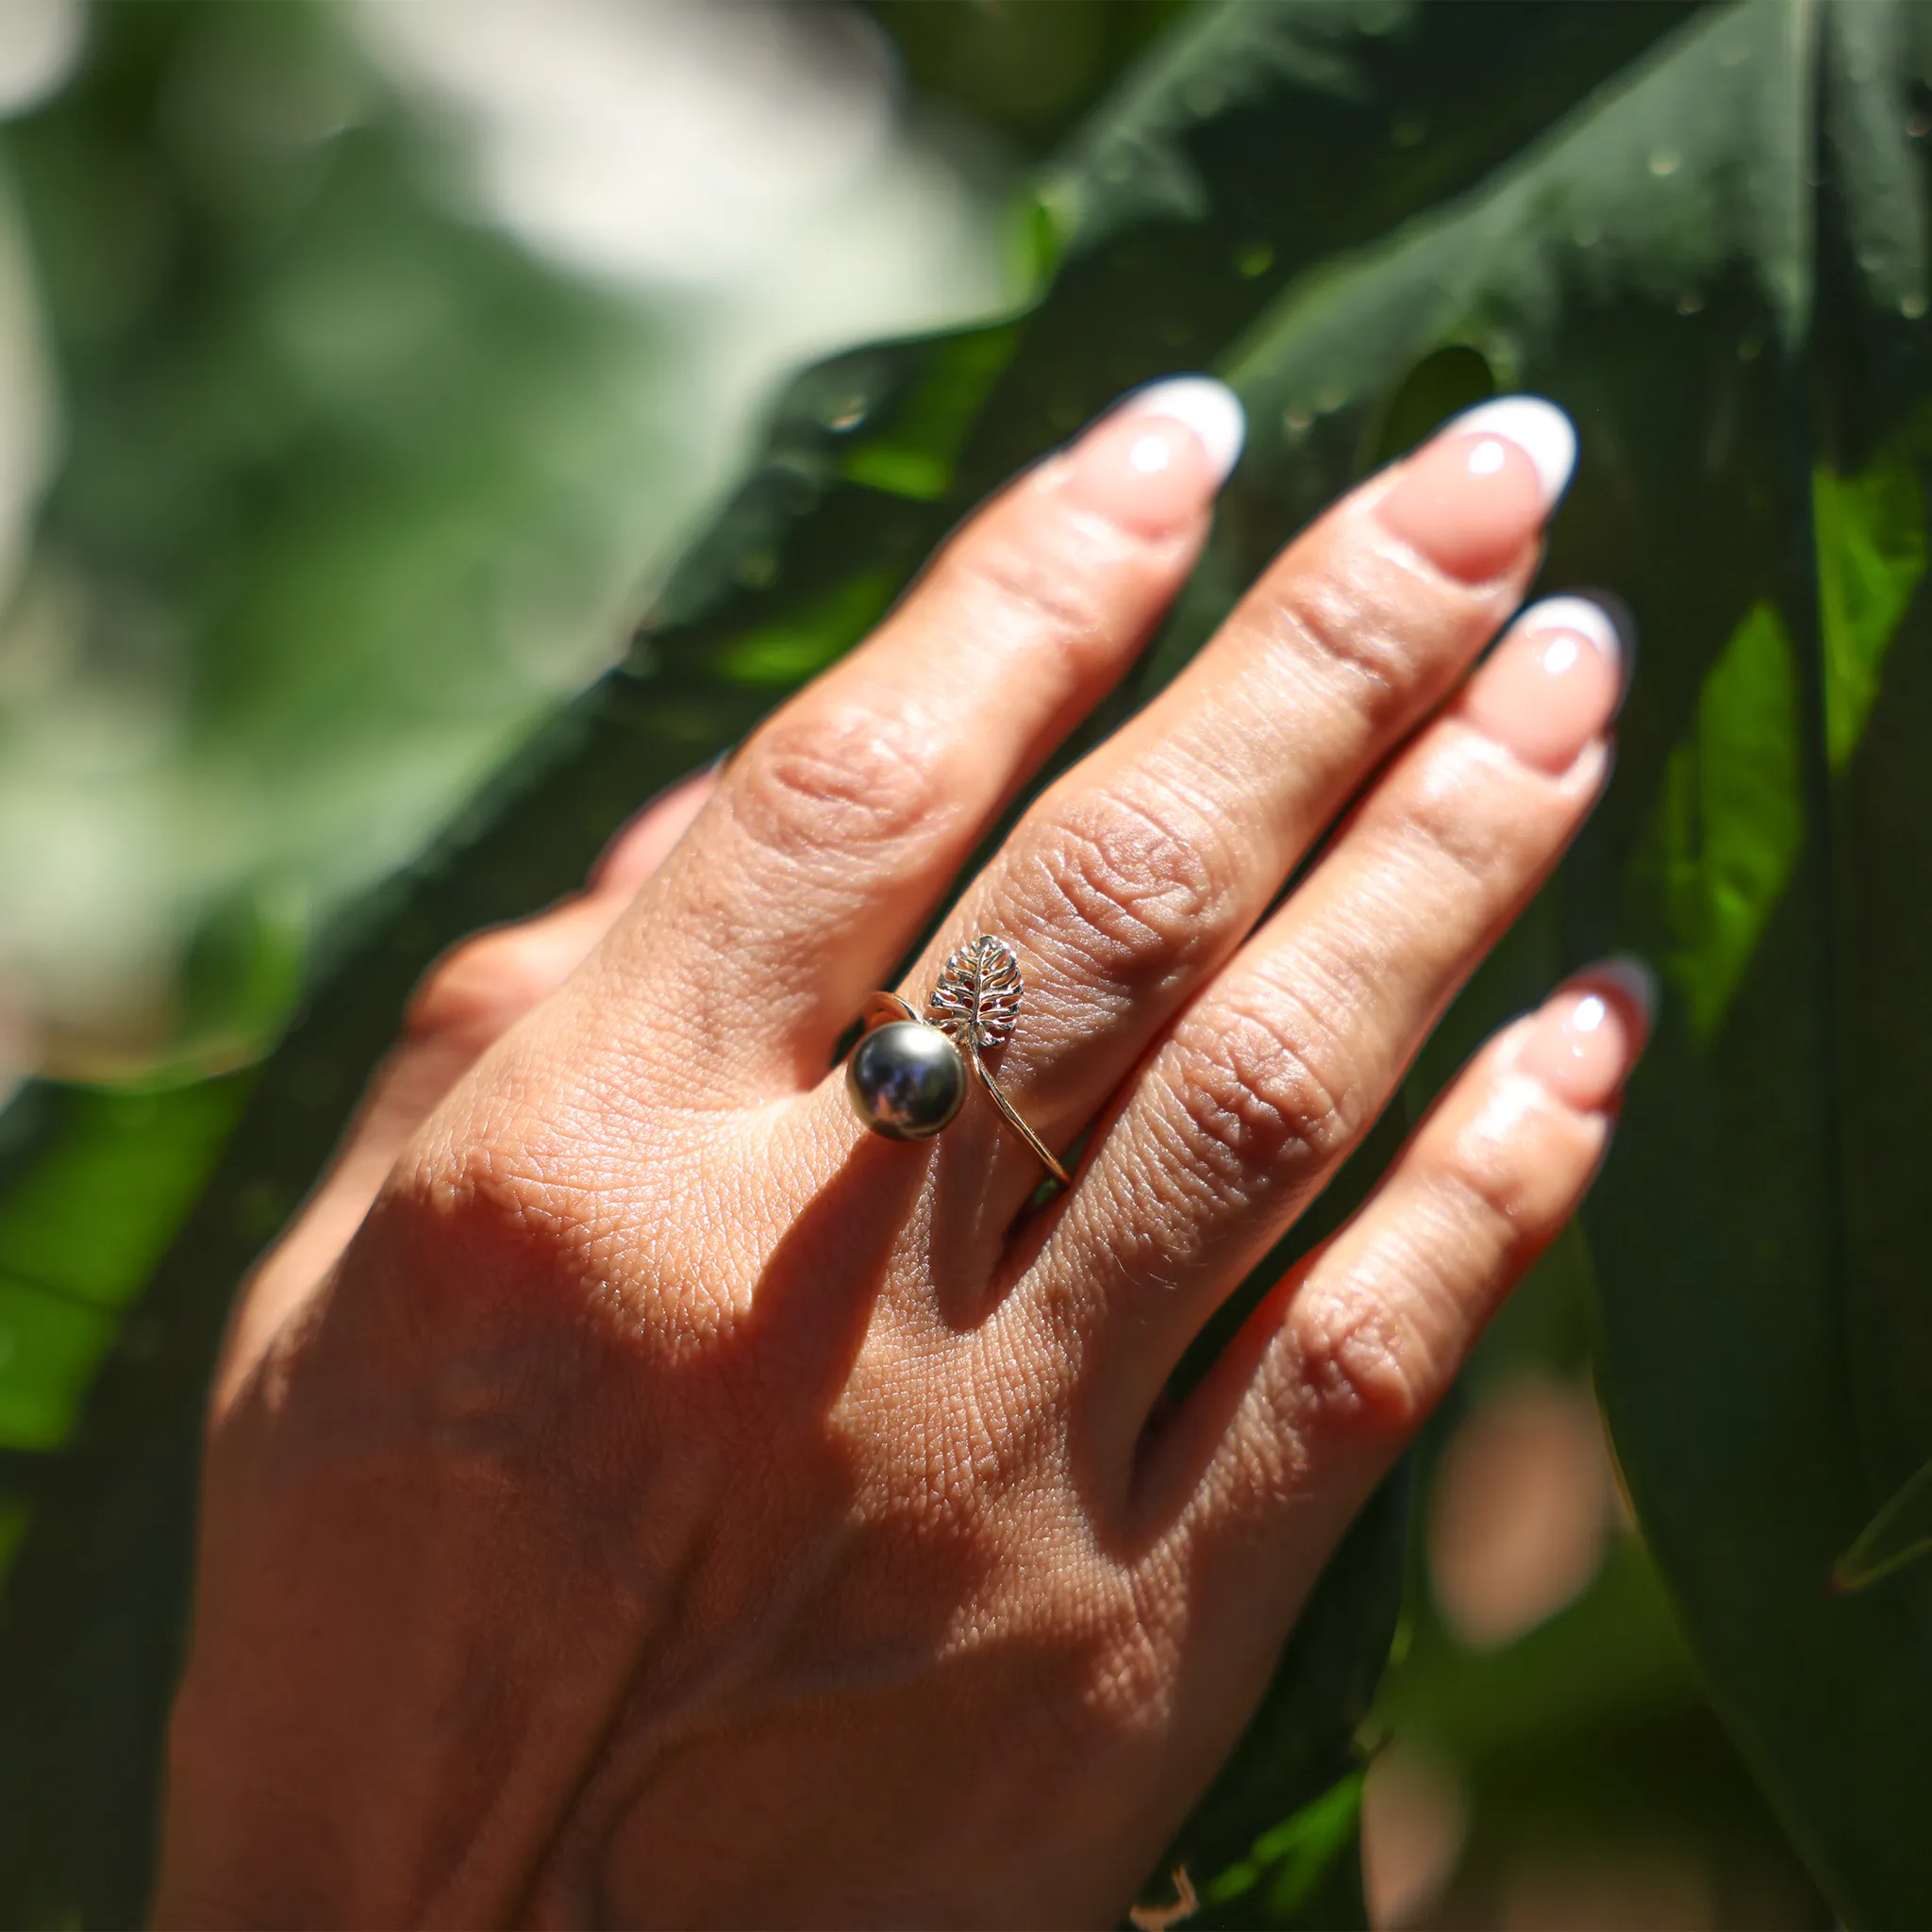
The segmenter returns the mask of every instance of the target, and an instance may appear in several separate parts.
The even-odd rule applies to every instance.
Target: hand
[[[1487,1315],[1574,1208],[1601,1157],[1646,1017],[1640,979],[1600,968],[1492,1041],[1451,1088],[1356,1219],[1274,1289],[1199,1389],[1172,1409],[1160,1393],[1188,1341],[1357,1143],[1454,991],[1553,864],[1605,783],[1620,675],[1615,630],[1576,599],[1534,608],[1465,676],[1526,587],[1569,464],[1569,426],[1545,404],[1492,405],[1351,494],[1276,560],[1183,677],[1042,795],[961,899],[901,990],[921,1004],[950,948],[982,932],[1012,942],[1027,991],[997,1079],[1051,1147],[1085,1141],[1071,1191],[1029,1212],[1041,1170],[980,1093],[938,1141],[893,1144],[859,1127],[830,1054],[1018,787],[1129,662],[1195,558],[1240,428],[1231,396],[1197,380],[1145,391],[983,509],[868,643],[775,714],[722,773],[675,791],[627,833],[581,901],[461,948],[430,977],[397,1056],[313,1206],[245,1289],[213,1396],[192,1646],[173,1727],[159,1915],[165,1923],[1095,1921],[1117,1918],[1249,1717],[1289,1628],[1341,1530],[1446,1386]],[[1293,895],[1270,911],[1283,880],[1378,770]]]

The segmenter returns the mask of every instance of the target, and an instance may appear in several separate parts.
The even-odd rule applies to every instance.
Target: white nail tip
[[[1224,383],[1207,375],[1183,375],[1158,381],[1129,394],[1119,407],[1124,413],[1159,415],[1181,421],[1196,433],[1223,482],[1233,472],[1245,440],[1245,414],[1239,397]]]
[[[1574,631],[1587,638],[1611,666],[1621,674],[1624,653],[1622,636],[1607,611],[1591,599],[1576,595],[1558,595],[1542,600],[1524,610],[1510,628],[1524,634],[1559,630]]]
[[[1494,399],[1466,412],[1448,426],[1456,433],[1490,433],[1518,445],[1535,465],[1541,484],[1546,508],[1554,507],[1567,487],[1574,471],[1577,447],[1576,431],[1567,415],[1554,404],[1538,396],[1517,395]]]
[[[1633,954],[1623,954],[1607,959],[1590,968],[1587,977],[1610,984],[1621,991],[1641,1011],[1647,1025],[1655,1019],[1658,1002],[1658,984],[1657,974],[1647,962]]]

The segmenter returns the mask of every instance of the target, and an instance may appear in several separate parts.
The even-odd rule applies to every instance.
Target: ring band
[[[846,1091],[859,1118],[874,1131],[900,1141],[931,1138],[951,1123],[964,1102],[969,1066],[1006,1122],[1061,1186],[1072,1185],[1067,1170],[1003,1095],[984,1063],[983,1053],[1002,1046],[1011,1035],[1024,991],[1013,948],[997,937],[983,934],[955,951],[947,959],[923,1016],[898,994],[881,991],[870,995],[863,1010],[863,1031],[847,1062]]]

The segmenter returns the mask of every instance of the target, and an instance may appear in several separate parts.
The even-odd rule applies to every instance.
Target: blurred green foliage
[[[988,130],[1036,157],[1046,155],[1091,106],[1116,74],[1185,11],[1190,0],[867,0],[866,10],[891,37],[917,99],[924,106],[952,109],[976,130]]]
[[[17,200],[65,436],[8,629],[36,633],[49,668],[1,697],[0,852],[15,922],[47,924],[53,954],[9,945],[43,1017],[50,1064],[86,1077],[172,1064],[185,1074],[255,1058],[284,1024],[306,947],[326,946],[346,907],[407,860],[554,706],[608,660],[633,595],[641,501],[664,494],[670,458],[651,425],[660,343],[635,308],[553,273],[506,238],[453,216],[436,192],[430,141],[368,65],[333,8],[292,0],[277,7],[108,6],[96,11],[81,69],[51,102],[4,130],[0,186]],[[96,1002],[85,998],[90,961],[124,966]],[[88,883],[81,902],[51,859],[64,846]]]
[[[1107,725],[1184,664],[1262,558],[1353,476],[1492,387],[1542,389],[1578,419],[1585,455],[1546,575],[1622,590],[1645,633],[1613,791],[1592,830],[1424,1054],[1401,1109],[1274,1264],[1332,1224],[1475,1039],[1581,958],[1634,941],[1665,968],[1667,1008],[1596,1206],[1503,1323],[1474,1374],[1595,1373],[1639,1519],[1569,1608],[1493,1652],[1473,1650],[1440,1617],[1409,1497],[1430,1497],[1456,1406],[1338,1553],[1251,1730],[1178,1844],[1214,1923],[1340,1924],[1363,1910],[1354,1855],[1365,1758],[1392,1732],[1455,1766],[1475,1807],[1451,1907],[1494,1918],[1510,1860],[1549,1842],[1629,1846],[1662,1829],[1711,1859],[1717,1923],[1912,1923],[1932,1907],[1918,1836],[1932,1731],[1923,1474],[1932,1444],[1921,1109],[1932,1056],[1917,989],[1932,912],[1931,634],[1922,594],[1932,15],[1890,0],[1547,7],[1327,0],[1207,7],[877,3],[921,99],[1000,146],[1056,154],[1023,216],[1044,286],[1023,312],[975,330],[854,350],[803,374],[774,410],[765,455],[659,595],[625,667],[561,712],[425,858],[431,809],[520,742],[566,675],[505,670],[497,555],[563,593],[575,633],[622,607],[626,566],[611,489],[657,490],[624,414],[640,340],[610,306],[425,194],[406,116],[365,105],[321,151],[247,145],[263,74],[322,88],[343,70],[323,9],[113,8],[76,83],[8,137],[23,208],[75,256],[46,272],[75,430],[44,539],[147,607],[201,612],[178,770],[213,792],[195,826],[290,791],[289,829],[202,874],[207,937],[171,1035],[178,1074],[241,1062],[282,1023],[293,930],[312,948],[300,1021],[260,1072],[113,1092],[37,1085],[9,1110],[0,1238],[0,1563],[13,1546],[0,1659],[0,1915],[25,1923],[131,1920],[148,1872],[157,1741],[180,1634],[199,1397],[231,1284],[317,1170],[417,971],[451,937],[565,891],[638,799],[719,747],[864,631],[967,505],[1139,379],[1211,365],[1242,391],[1252,436],[1202,568]],[[89,265],[78,234],[125,240],[130,260]],[[226,36],[192,113],[169,104]],[[1812,1892],[1757,1785],[1832,1903]]]

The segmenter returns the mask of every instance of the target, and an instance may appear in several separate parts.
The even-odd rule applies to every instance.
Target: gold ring
[[[876,991],[863,1008],[863,1031],[847,1062],[846,1088],[855,1110],[869,1128],[891,1140],[923,1140],[938,1134],[956,1118],[966,1098],[970,1068],[1010,1127],[1062,1187],[1072,1185],[1066,1169],[1008,1103],[987,1070],[983,1055],[1003,1045],[1011,1036],[1024,991],[1018,962],[1010,944],[984,934],[954,951],[945,963],[924,1017],[896,993]]]

